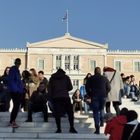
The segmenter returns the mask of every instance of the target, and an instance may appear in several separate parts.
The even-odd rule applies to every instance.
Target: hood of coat
[[[58,69],[57,72],[52,75],[52,77],[56,79],[60,79],[64,77],[65,77],[65,73],[67,73],[62,69]]]
[[[110,67],[106,66],[103,68],[103,72],[112,72],[116,71],[116,70]]]
[[[127,123],[127,124],[134,125],[138,124],[139,123],[138,120],[134,120],[132,121]]]
[[[127,123],[127,119],[126,116],[122,115],[121,115],[117,117],[116,116],[116,120],[118,123],[123,125]]]

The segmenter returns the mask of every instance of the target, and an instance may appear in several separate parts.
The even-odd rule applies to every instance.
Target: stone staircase
[[[49,118],[49,122],[45,123],[43,122],[43,118],[42,113],[34,113],[33,116],[33,122],[25,122],[25,121],[27,118],[27,112],[19,112],[18,116],[16,120],[20,127],[14,129],[9,126],[8,127],[9,121],[10,112],[0,112],[0,140],[46,140],[44,139],[53,140],[71,140],[75,139],[78,140],[106,140],[109,138],[103,134],[104,130],[104,127],[101,127],[101,134],[99,135],[94,134],[94,126],[93,122],[92,113],[90,113],[87,115],[83,114],[75,113],[75,118],[74,123],[75,121],[75,127],[78,132],[78,134],[73,134],[69,133],[69,126],[68,119],[67,117],[63,117],[61,120],[62,128],[62,132],[61,134],[57,134],[55,133],[56,129],[56,126],[54,118],[51,115]],[[120,108],[126,107],[129,109],[134,109],[139,115],[140,113],[140,102],[133,102],[129,100],[131,99],[122,99],[122,106],[121,104]],[[115,112],[113,108],[111,108],[112,112],[116,113]],[[140,115],[139,117],[139,122],[140,120]]]
[[[78,134],[75,134],[69,133],[69,126],[68,119],[67,117],[63,117],[61,120],[62,128],[62,132],[61,134],[57,134],[55,133],[56,129],[55,121],[53,117],[49,117],[49,122],[45,123],[43,121],[43,117],[41,112],[33,114],[33,122],[25,122],[25,121],[27,118],[27,112],[19,112],[18,116],[16,120],[20,127],[18,128],[11,128],[9,125],[8,127],[9,121],[10,112],[0,112],[0,140],[38,140],[48,139],[51,140],[71,140],[75,139],[78,140],[86,140],[90,139],[95,140],[105,140],[108,138],[103,134],[98,135],[94,134],[94,129],[95,128],[91,127],[91,124],[93,121],[92,117],[91,120],[88,115],[80,115],[79,113],[75,113],[75,118],[74,123],[75,121],[75,127],[78,132]],[[91,121],[92,118],[92,122]]]
[[[120,108],[126,107],[130,110],[135,110],[138,114],[138,119],[140,123],[140,100],[136,102],[131,101],[131,99],[129,99],[123,98],[122,101],[122,106],[121,104]]]

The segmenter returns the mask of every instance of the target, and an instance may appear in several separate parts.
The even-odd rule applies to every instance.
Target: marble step
[[[103,134],[98,135],[94,134],[79,134],[81,135],[77,134],[69,134],[71,133],[66,134],[60,133],[62,134],[54,134],[38,133],[1,133],[0,136],[0,140],[30,140],[28,139],[33,140],[39,139],[41,140],[46,139],[55,140],[59,139],[57,140],[75,140],[73,139],[80,140],[106,140],[109,138]]]
[[[21,127],[30,128],[28,127],[33,127],[40,128],[38,127],[46,128],[50,127],[50,128],[55,126],[54,122],[55,123],[54,121],[51,122],[18,122],[18,125]],[[92,123],[88,122],[82,123],[77,122],[76,121],[75,126],[80,127],[87,127]],[[9,122],[1,122],[0,124],[0,128],[3,127],[7,127],[9,124]],[[67,122],[63,122],[62,120],[61,125],[64,127],[68,127],[69,125],[68,119]]]
[[[7,126],[3,127],[0,127],[0,133],[3,132],[10,133],[14,131],[15,133],[19,132],[17,133],[21,132],[32,133],[40,132],[45,133],[54,133],[56,130],[56,125],[41,125],[33,126],[29,124],[27,125],[21,125],[20,127],[13,130],[14,129],[9,126],[5,127]],[[94,132],[94,128],[91,128],[90,125],[84,124],[75,124],[75,128],[78,132],[79,133],[87,133],[89,134]],[[69,124],[65,125],[62,124],[62,129],[64,133],[70,132],[69,131]]]

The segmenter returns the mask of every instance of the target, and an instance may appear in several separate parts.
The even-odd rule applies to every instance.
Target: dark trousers
[[[6,90],[4,90],[0,92],[0,112],[2,112],[9,111],[10,103],[10,99],[11,101],[10,93]]]
[[[11,98],[13,102],[13,108],[11,112],[10,119],[10,123],[15,122],[15,120],[17,116],[19,109],[21,101],[21,94],[19,93],[10,93]]]
[[[70,98],[55,98],[54,100],[53,98],[54,113],[56,123],[57,127],[57,129],[61,129],[61,118],[65,113],[68,114],[69,123],[71,128],[74,127],[74,118],[73,107],[71,103]]]
[[[91,105],[93,112],[93,116],[95,125],[96,131],[99,131],[100,123],[103,122],[104,114],[104,109],[106,101],[106,98],[102,98],[98,97],[100,98],[93,98],[92,101]]]
[[[112,103],[114,108],[116,112],[116,115],[119,115],[120,111],[119,105],[121,104],[117,101],[113,101]],[[110,107],[111,103],[112,102],[106,102],[106,111],[107,113],[111,113]]]
[[[32,121],[32,113],[35,112],[42,112],[44,116],[44,121],[47,122],[48,120],[48,109],[46,103],[38,104],[34,104],[30,102],[29,101],[28,110],[28,120]]]

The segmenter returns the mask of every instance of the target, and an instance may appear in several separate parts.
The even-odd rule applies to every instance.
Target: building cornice
[[[26,53],[27,51],[27,49],[23,48],[2,48],[1,47],[0,52],[7,52],[11,53],[12,52],[17,52],[15,53],[21,52]]]
[[[107,55],[133,55],[131,54],[136,55],[140,55],[140,50],[107,50]]]

